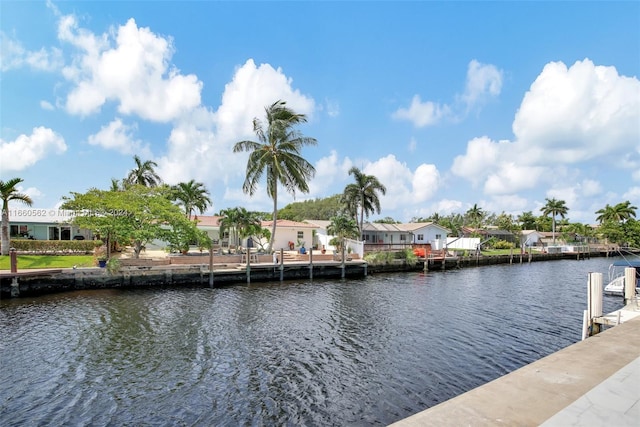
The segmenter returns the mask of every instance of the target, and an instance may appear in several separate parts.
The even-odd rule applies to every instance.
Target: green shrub
[[[42,240],[20,239],[12,239],[9,246],[14,248],[19,252],[37,254],[88,254],[93,252],[95,247],[100,247],[103,243],[99,240]]]
[[[502,240],[498,240],[500,241],[495,242],[492,247],[495,249],[511,249],[515,247],[515,243]]]

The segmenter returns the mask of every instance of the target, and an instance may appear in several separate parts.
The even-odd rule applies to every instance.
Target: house
[[[10,238],[25,238],[37,240],[88,240],[94,237],[90,230],[82,229],[73,224],[72,221],[75,215],[75,211],[58,209],[25,208],[13,209],[9,209],[9,230]]]
[[[520,237],[520,247],[524,248],[534,246],[532,247],[542,246],[542,241],[544,234],[535,230],[522,230]]]
[[[332,221],[325,220],[305,220],[304,222],[312,225],[317,227],[315,231],[315,235],[312,240],[312,246],[317,247],[318,249],[333,250],[337,249],[329,243],[334,236],[328,234],[327,230]]]
[[[277,220],[277,230],[272,250],[276,250],[283,249],[287,250],[292,249],[298,249],[303,246],[307,249],[312,248],[314,240],[314,233],[321,227],[308,222],[300,222],[288,220]],[[262,227],[272,231],[273,220],[262,221]]]
[[[450,232],[448,229],[432,222],[423,222],[421,223],[411,223],[395,224],[398,228],[409,233],[410,233],[410,242],[415,245],[430,244],[432,249],[437,250],[442,249]]]

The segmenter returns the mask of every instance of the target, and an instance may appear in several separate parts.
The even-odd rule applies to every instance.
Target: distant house
[[[432,249],[438,250],[443,248],[450,230],[432,222],[424,222],[420,223],[409,223],[395,224],[398,228],[411,234],[410,242],[417,245],[426,244],[430,244]]]
[[[330,235],[327,230],[332,221],[324,220],[305,220],[304,222],[312,225],[317,227],[315,231],[315,236],[312,241],[312,245],[317,247],[319,249],[332,250],[337,249],[329,243],[334,236]]]
[[[288,220],[277,220],[277,230],[273,247],[274,250],[284,249],[286,250],[290,249],[290,243],[294,243],[294,248],[298,248],[300,243],[304,244],[306,249],[310,249],[313,245],[313,238],[314,230],[317,230],[321,227],[308,222],[300,222]],[[273,221],[262,221],[262,227],[271,231],[273,225]]]
[[[10,238],[24,238],[38,240],[85,240],[93,239],[93,234],[90,230],[82,229],[71,223],[76,212],[69,210],[53,209],[25,208],[9,209],[9,230]]]
[[[434,223],[430,222],[424,223],[407,223],[397,224],[375,223],[365,223],[363,226],[363,232],[365,244],[365,249],[368,251],[376,250],[376,247],[380,249],[401,249],[408,246],[423,244],[430,244],[433,249],[441,249],[444,245],[449,230]]]
[[[542,246],[542,240],[544,236],[543,233],[539,232],[536,230],[522,230],[520,237],[520,245],[522,248],[531,247]]]

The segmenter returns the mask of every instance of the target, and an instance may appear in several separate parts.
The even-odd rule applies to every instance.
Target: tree
[[[64,197],[63,209],[77,210],[73,222],[80,227],[89,229],[103,236],[111,236],[124,244],[130,244],[134,251],[134,258],[138,258],[143,247],[154,239],[169,242],[172,249],[184,250],[193,241],[206,248],[210,245],[210,240],[204,231],[197,229],[195,223],[186,218],[179,207],[173,204],[168,198],[167,189],[163,187],[151,188],[140,185],[131,185],[122,191],[106,191],[93,188],[85,193],[71,193],[71,196]]]
[[[608,204],[603,208],[595,212],[599,216],[595,219],[601,224],[608,221],[620,222],[624,222],[632,218],[636,218],[636,213],[637,207],[633,206],[630,201],[624,201],[626,202],[619,203],[614,206],[611,206]]]
[[[346,186],[343,193],[343,199],[350,214],[355,214],[354,217],[358,222],[358,227],[361,237],[363,233],[363,224],[365,215],[368,216],[373,213],[380,213],[381,209],[378,193],[386,195],[386,188],[375,176],[365,174],[356,167],[352,167],[349,171],[349,175],[354,175],[355,182]],[[356,218],[359,214],[359,220]]]
[[[155,172],[154,168],[158,166],[156,162],[148,160],[143,162],[137,155],[134,155],[134,161],[136,165],[129,173],[125,181],[125,185],[132,185],[136,184],[149,187],[155,187],[161,184],[162,181],[158,174]]]
[[[524,230],[531,230],[536,229],[537,225],[536,221],[536,217],[533,215],[532,211],[523,212],[523,213],[517,217],[517,220],[520,224],[521,229]]]
[[[251,212],[242,207],[237,207],[224,210],[219,213],[223,216],[220,221],[220,233],[224,234],[227,230],[231,230],[230,236],[234,236],[232,241],[231,237],[229,240],[234,242],[234,245],[239,246],[240,244],[239,240],[250,236],[260,234],[259,230],[262,228],[259,213]]]
[[[556,220],[556,216],[558,215],[564,218],[568,212],[568,208],[565,201],[552,198],[553,199],[546,198],[546,204],[540,209],[544,217],[551,215],[552,221],[552,231],[553,243],[555,246],[556,238],[555,240]]]
[[[468,210],[465,214],[469,222],[477,231],[482,225],[483,220],[486,214],[477,204],[474,204],[473,207]]]
[[[12,178],[5,182],[5,181],[0,180],[0,197],[2,198],[1,241],[1,249],[0,254],[4,256],[9,254],[10,239],[9,226],[9,201],[15,201],[20,202],[28,206],[32,206],[32,200],[28,195],[18,192],[17,185],[24,181],[22,178]]]
[[[177,204],[183,207],[187,218],[191,219],[192,213],[196,211],[203,214],[211,203],[208,191],[203,183],[193,181],[193,179],[188,182],[182,182],[173,187],[172,186],[173,193],[172,198],[179,203]]]
[[[330,219],[331,222],[327,228],[327,233],[336,237],[338,241],[338,250],[341,252],[345,245],[345,240],[348,238],[358,238],[361,234],[360,230],[355,219],[346,214],[340,214]]]
[[[317,144],[316,139],[304,136],[293,127],[307,121],[306,115],[296,113],[291,109],[286,107],[286,101],[278,100],[269,106],[265,107],[266,117],[266,125],[255,117],[253,121],[253,130],[258,138],[258,142],[248,140],[237,142],[233,148],[233,152],[249,152],[243,191],[251,196],[257,191],[258,184],[265,174],[267,195],[273,200],[273,224],[268,250],[272,248],[276,232],[278,211],[277,207],[278,185],[282,185],[286,191],[294,196],[297,189],[303,193],[309,193],[308,181],[315,175],[315,167],[301,156],[301,151],[304,146]]]

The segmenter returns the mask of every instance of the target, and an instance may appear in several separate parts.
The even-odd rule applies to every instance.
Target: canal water
[[[456,396],[580,340],[582,312],[586,307],[587,272],[606,272],[611,259],[595,258],[584,261],[566,260],[517,265],[501,265],[437,272],[375,275],[359,280],[322,280],[234,286],[217,289],[196,288],[86,291],[0,301],[0,424],[4,426],[41,425],[186,426],[297,425],[385,425]],[[604,297],[605,313],[622,306],[621,297]]]

